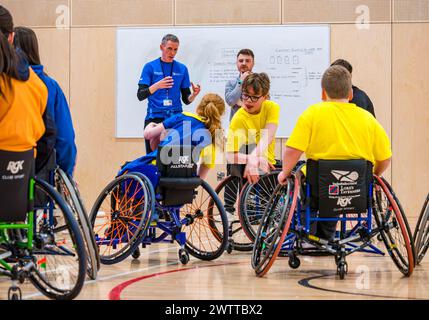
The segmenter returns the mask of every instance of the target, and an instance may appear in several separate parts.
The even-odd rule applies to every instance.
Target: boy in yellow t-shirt
[[[274,167],[276,162],[274,158],[275,136],[279,121],[280,107],[277,103],[268,100],[270,85],[270,81],[268,75],[264,73],[254,73],[247,76],[242,84],[242,93],[241,98],[243,102],[243,106],[236,113],[232,119],[229,127],[226,150],[228,163],[246,164],[244,173],[244,177],[248,179],[250,183],[256,183],[259,179],[259,169],[265,172]],[[257,146],[250,154],[244,154],[239,152],[244,145],[250,145],[251,143]]]
[[[283,155],[283,168],[278,177],[279,183],[284,184],[304,151],[307,159],[320,160],[318,159],[333,160],[364,159],[372,162],[374,166],[374,173],[379,176],[388,168],[392,154],[389,139],[381,124],[367,111],[348,102],[352,99],[351,74],[343,66],[332,66],[325,71],[322,80],[322,102],[311,106],[301,114],[293,131],[286,144],[286,148]],[[336,226],[336,222],[318,222],[316,235],[326,239],[332,239]]]

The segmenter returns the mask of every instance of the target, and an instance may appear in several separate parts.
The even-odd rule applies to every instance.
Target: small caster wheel
[[[337,269],[337,273],[339,274],[341,280],[343,280],[348,271],[347,268],[347,263],[345,262],[340,262]]]
[[[184,265],[186,265],[189,261],[189,256],[188,252],[184,249],[180,249],[179,252],[179,256],[180,262]]]
[[[140,256],[141,255],[140,250],[139,248],[136,248],[132,254],[132,256],[134,259],[138,259]]]
[[[288,263],[290,267],[290,268],[295,269],[299,268],[300,264],[300,260],[299,258],[295,256],[296,257],[290,257]]]
[[[378,234],[377,236],[377,240],[381,242],[382,240],[383,242],[383,239],[381,235],[382,234]]]
[[[228,242],[226,249],[227,253],[230,254],[231,254],[233,250],[233,246],[232,242]]]
[[[20,288],[16,287],[10,287],[8,291],[8,300],[22,300],[22,293]]]

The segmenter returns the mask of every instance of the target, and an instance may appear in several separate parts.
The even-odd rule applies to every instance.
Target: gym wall
[[[143,139],[115,139],[115,48],[116,26],[162,26],[252,24],[281,24],[322,23],[331,24],[331,59],[344,58],[350,61],[354,67],[353,82],[367,92],[374,104],[377,117],[385,128],[392,140],[393,160],[391,170],[385,175],[390,179],[410,218],[416,218],[429,188],[429,133],[429,109],[426,105],[429,83],[425,77],[429,72],[427,57],[429,49],[429,0],[209,0],[3,0],[2,4],[12,12],[16,26],[23,25],[34,28],[39,38],[42,60],[48,73],[58,80],[69,100],[75,127],[78,150],[78,161],[75,175],[89,211],[100,190],[113,178],[121,164],[142,155],[144,151]],[[285,140],[280,138],[276,143],[279,157]],[[369,14],[370,25],[356,25]],[[210,181],[214,186],[216,172],[212,171]]]

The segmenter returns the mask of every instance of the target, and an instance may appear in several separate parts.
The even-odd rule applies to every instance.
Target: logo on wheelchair
[[[357,182],[358,178],[359,180],[359,176],[358,172],[354,171],[350,171],[332,170],[331,172],[332,174],[338,181],[343,182]]]
[[[24,160],[20,161],[11,161],[9,162],[7,167],[7,171],[9,171],[13,174],[15,174],[19,172],[20,170],[24,170],[23,169]]]

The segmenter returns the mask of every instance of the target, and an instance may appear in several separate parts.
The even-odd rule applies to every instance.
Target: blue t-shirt
[[[182,112],[181,93],[181,89],[188,88],[191,86],[187,68],[185,65],[175,60],[171,63],[162,62],[160,58],[158,58],[144,65],[144,67],[138,84],[150,86],[168,76],[173,77],[174,84],[172,88],[168,89],[160,89],[158,90],[148,97],[148,109],[146,119],[161,118],[167,118],[174,114]],[[164,106],[164,100],[167,99],[172,100],[172,106]]]
[[[169,131],[166,136],[159,144],[159,146],[170,145],[191,145],[202,149],[202,148],[206,147],[212,143],[212,137],[201,118],[193,114],[185,112],[177,114],[167,119],[163,122],[164,128]],[[119,173],[120,176],[122,174],[126,171],[133,172],[140,172],[139,169],[142,164],[150,164],[157,158],[158,150],[155,150],[150,153],[127,164],[123,167]]]

